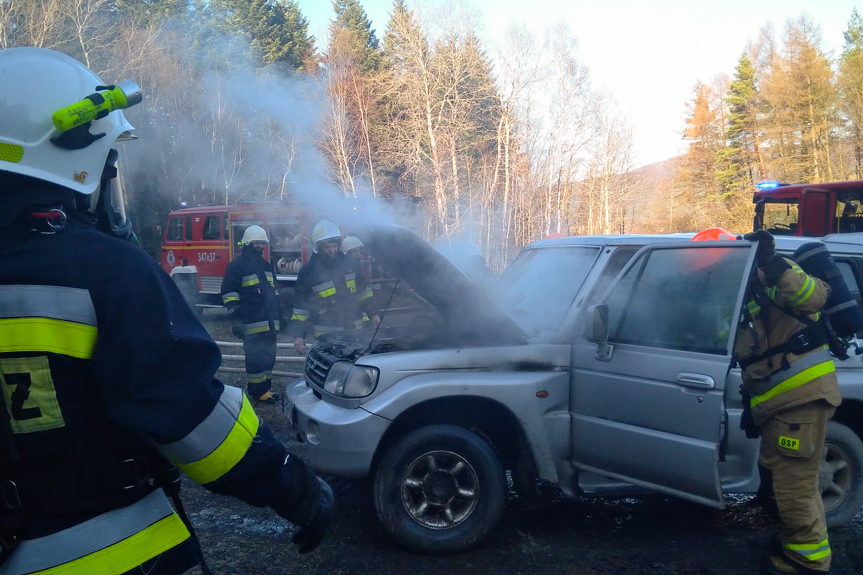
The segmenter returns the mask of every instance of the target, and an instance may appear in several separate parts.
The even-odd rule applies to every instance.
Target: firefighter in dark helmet
[[[243,340],[248,395],[256,402],[275,404],[279,396],[271,391],[273,370],[277,346],[277,334],[280,329],[280,307],[271,265],[264,257],[264,249],[269,242],[265,230],[259,225],[250,225],[243,233],[241,255],[230,262],[227,266],[221,289],[222,299],[232,321],[232,330],[235,336]]]
[[[744,415],[748,436],[761,436],[759,463],[772,474],[772,483],[780,521],[780,531],[771,539],[771,547],[762,570],[770,574],[827,573],[830,567],[831,554],[823,505],[819,488],[819,467],[828,421],[841,401],[834,363],[825,341],[812,331],[829,294],[829,287],[825,282],[804,272],[794,261],[775,253],[773,237],[763,229],[745,236],[746,240],[758,242],[756,275],[750,283],[750,300],[743,313],[735,345],[735,355],[743,371]]]
[[[201,561],[201,551],[179,503],[177,468],[213,492],[237,497],[254,506],[268,506],[296,526],[293,538],[302,553],[317,547],[332,516],[333,493],[298,457],[288,453],[256,415],[241,390],[224,385],[213,376],[220,365],[220,352],[167,275],[139,247],[112,235],[129,236],[120,197],[110,194],[115,142],[126,139],[132,128],[120,110],[141,101],[137,86],[129,81],[111,87],[79,62],[58,52],[37,48],[12,48],[0,51],[0,386],[0,573],[122,574],[129,573],[175,574],[186,571]]]

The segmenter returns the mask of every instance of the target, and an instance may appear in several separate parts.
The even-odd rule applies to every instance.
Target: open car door
[[[585,312],[584,333],[574,334],[571,389],[571,427],[572,461],[575,467],[715,507],[724,507],[718,470],[721,443],[726,433],[725,384],[732,360],[733,341],[755,255],[755,245],[740,240],[659,244],[642,248],[622,271],[596,305]]]

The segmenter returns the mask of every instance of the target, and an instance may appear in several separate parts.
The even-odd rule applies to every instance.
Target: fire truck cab
[[[787,235],[819,237],[834,233],[863,232],[863,180],[813,184],[798,184],[790,185],[772,181],[762,182],[757,185],[752,201],[755,205],[754,230],[765,229],[775,235]]]
[[[164,232],[161,253],[161,265],[180,288],[190,306],[199,314],[206,308],[222,307],[220,292],[227,264],[241,252],[240,240],[246,228],[254,224],[264,227],[270,241],[264,255],[273,264],[277,286],[284,299],[288,298],[300,268],[311,256],[311,247],[307,239],[314,224],[304,210],[282,202],[261,202],[252,204],[184,208],[170,212]]]

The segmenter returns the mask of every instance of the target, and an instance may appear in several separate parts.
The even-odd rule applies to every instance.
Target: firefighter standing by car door
[[[369,325],[374,329],[381,323],[374,302],[374,295],[366,279],[359,261],[341,251],[341,232],[335,224],[327,220],[322,220],[313,227],[312,237],[315,247],[313,255],[300,270],[295,288],[293,314],[287,330],[294,339],[294,346],[297,353],[302,353],[307,335],[312,331],[316,338],[326,334],[335,334],[354,329],[361,329]]]
[[[38,48],[12,48],[0,51],[0,380],[0,574],[17,575],[28,573],[101,574],[179,574],[202,561],[198,543],[180,505],[178,468],[212,492],[238,497],[254,506],[267,506],[299,527],[293,535],[301,553],[316,548],[329,522],[333,505],[332,491],[295,456],[289,454],[257,416],[242,391],[213,378],[221,363],[219,350],[168,277],[147,254],[133,244],[98,230],[92,220],[100,218],[114,235],[128,236],[121,195],[113,196],[110,187],[116,153],[111,147],[133,129],[120,110],[141,101],[140,90],[130,81],[111,87],[79,62],[59,52]]]
[[[767,231],[761,230],[744,236],[748,240],[758,242],[757,275],[750,283],[750,300],[741,320],[735,345],[735,355],[743,371],[743,382],[745,419],[758,429],[747,429],[747,436],[761,435],[759,463],[772,472],[773,488],[781,524],[779,533],[771,540],[771,549],[762,570],[770,574],[824,573],[829,571],[831,558],[824,508],[819,488],[819,467],[828,422],[841,400],[834,364],[825,340],[813,328],[829,295],[829,287],[825,282],[806,273],[794,262],[775,253],[773,238]]]
[[[274,404],[279,396],[271,391],[273,370],[277,347],[277,334],[280,329],[280,308],[271,265],[263,256],[268,240],[265,230],[256,224],[245,229],[241,242],[243,253],[228,264],[221,288],[222,299],[231,319],[233,334],[243,341],[248,394],[255,402]]]

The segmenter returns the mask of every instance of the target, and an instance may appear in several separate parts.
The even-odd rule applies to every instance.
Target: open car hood
[[[437,310],[443,323],[433,339],[448,347],[462,347],[472,345],[512,345],[528,342],[528,337],[479,287],[435,249],[412,231],[396,225],[371,226],[357,231],[377,264],[384,266],[390,273],[406,282],[413,291]],[[387,306],[387,293],[376,293],[381,307]],[[386,317],[382,314],[382,325],[386,325]],[[422,325],[416,325],[415,329],[422,330]]]

